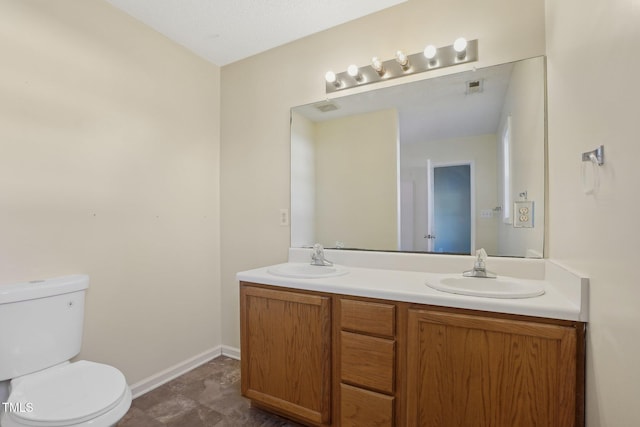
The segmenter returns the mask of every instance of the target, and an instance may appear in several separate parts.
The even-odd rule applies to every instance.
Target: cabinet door
[[[408,426],[451,427],[489,426],[494,427],[526,427],[530,426],[563,427],[575,427],[576,411],[576,330],[572,327],[425,310],[408,310],[408,373],[407,408]]]
[[[331,320],[330,299],[326,296],[261,288],[243,285],[241,289],[241,346],[242,392],[247,398],[274,410],[314,425],[326,425],[330,422],[331,378]]]

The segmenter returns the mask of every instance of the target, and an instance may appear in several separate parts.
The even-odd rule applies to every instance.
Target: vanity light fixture
[[[427,45],[423,52],[408,55],[398,49],[394,58],[384,61],[377,57],[373,57],[370,65],[359,67],[355,64],[348,67],[347,71],[336,74],[330,71],[325,75],[326,85],[326,94],[363,85],[442,68],[470,62],[478,61],[478,39],[469,41],[461,37],[451,45],[438,48],[432,45]]]

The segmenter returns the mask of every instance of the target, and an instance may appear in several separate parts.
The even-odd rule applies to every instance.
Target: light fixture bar
[[[363,66],[358,68],[357,79],[349,74],[347,71],[335,74],[338,85],[326,81],[326,93],[331,93],[355,87],[428,71],[466,63],[478,61],[478,40],[467,41],[466,48],[463,55],[454,49],[454,44],[437,48],[433,58],[428,59],[423,52],[412,54],[406,56],[410,68],[404,69],[395,57],[392,59],[382,62],[376,58],[373,62],[377,65],[381,65],[382,68],[377,71],[372,65]]]

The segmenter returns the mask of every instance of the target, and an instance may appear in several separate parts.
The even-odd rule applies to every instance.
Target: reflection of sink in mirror
[[[324,278],[340,276],[348,274],[348,270],[341,266],[334,265],[332,266],[319,266],[302,263],[285,263],[269,268],[268,273],[278,276],[294,278]]]
[[[490,278],[460,277],[447,277],[447,278],[426,282],[427,286],[443,292],[465,295],[492,298],[529,298],[539,296],[545,293],[544,287],[541,283],[537,283],[529,281],[521,281],[517,279],[508,277]]]

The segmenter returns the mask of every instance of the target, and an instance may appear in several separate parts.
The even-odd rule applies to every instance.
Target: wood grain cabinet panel
[[[576,331],[573,327],[444,312],[411,309],[408,315],[408,351],[407,406],[408,427],[467,427],[480,426],[503,427],[574,427],[576,418]]]
[[[394,397],[389,396],[343,384],[341,384],[341,406],[340,427],[392,427],[394,424]]]
[[[246,286],[241,286],[241,344],[242,394],[257,403],[286,414],[311,425],[330,425],[331,405],[331,299],[325,296]]]
[[[377,300],[276,287],[241,282],[240,292],[242,393],[256,405],[310,426],[325,427],[584,427],[584,344],[586,325],[582,323]]]
[[[381,338],[341,331],[341,378],[342,382],[360,386],[392,395],[394,390],[395,354],[395,341]]]
[[[342,298],[341,303],[340,312],[342,329],[393,338],[395,334],[395,305],[348,299]]]

